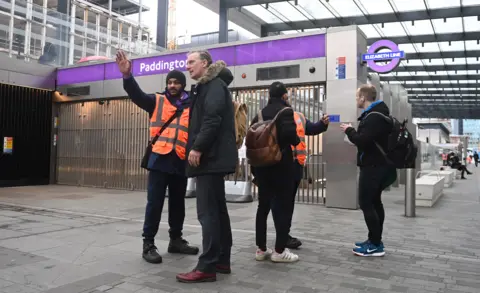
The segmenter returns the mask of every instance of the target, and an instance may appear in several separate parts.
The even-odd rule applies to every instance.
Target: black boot
[[[290,249],[298,249],[302,244],[302,242],[296,238],[289,236],[289,238],[287,242],[286,247]]]
[[[155,264],[162,263],[162,258],[159,254],[157,250],[157,247],[153,244],[155,243],[148,243],[144,242],[143,247],[143,253],[142,255],[143,257],[147,262]]]
[[[169,253],[176,253],[183,254],[194,255],[198,254],[199,250],[199,248],[194,246],[190,246],[188,242],[182,238],[179,238],[175,239],[170,239],[168,250]]]

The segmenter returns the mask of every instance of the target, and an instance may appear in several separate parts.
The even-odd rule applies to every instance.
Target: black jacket
[[[235,172],[236,166],[238,159],[238,150],[236,144],[234,117],[234,112],[232,98],[228,86],[233,79],[232,73],[226,68],[226,64],[222,61],[217,61],[208,68],[207,72],[192,89],[191,93],[191,107],[188,136],[187,149],[187,158],[190,150],[195,150],[202,153],[199,167],[193,167],[187,163],[186,174],[189,177],[195,177],[208,174],[230,174]]]
[[[277,135],[278,143],[282,151],[282,159],[279,163],[272,166],[264,167],[253,167],[251,168],[256,180],[259,185],[270,185],[281,189],[286,188],[286,184],[293,183],[293,178],[295,174],[293,153],[291,146],[295,146],[299,144],[300,140],[297,134],[295,120],[294,122],[293,110],[288,109],[282,112],[276,120]],[[264,121],[273,119],[280,110],[288,106],[285,102],[280,99],[274,98],[269,100],[268,105],[261,110]],[[252,119],[252,125],[258,121],[258,114]]]
[[[384,150],[387,150],[388,144],[388,137],[391,131],[392,124],[388,118],[378,114],[369,114],[373,112],[378,112],[388,117],[390,113],[386,104],[382,100],[374,103],[368,108],[362,114],[358,119],[359,121],[358,130],[351,128],[347,129],[346,134],[351,142],[356,145],[358,150],[357,155],[357,165],[361,167],[364,166],[384,166],[388,165],[385,158],[375,144],[375,140]]]

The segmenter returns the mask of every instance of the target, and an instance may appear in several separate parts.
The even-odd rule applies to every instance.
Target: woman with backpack
[[[298,255],[293,253],[286,247],[288,239],[288,215],[291,194],[294,188],[294,166],[293,155],[291,146],[299,145],[300,140],[297,134],[293,110],[288,103],[288,93],[284,83],[276,82],[271,85],[269,90],[270,98],[266,107],[261,110],[254,118],[246,138],[247,158],[249,158],[255,180],[258,187],[258,207],[256,217],[256,244],[258,248],[256,252],[256,260],[261,261],[269,258],[274,262],[298,262]],[[269,249],[266,244],[267,219],[271,208],[276,231],[275,250]]]

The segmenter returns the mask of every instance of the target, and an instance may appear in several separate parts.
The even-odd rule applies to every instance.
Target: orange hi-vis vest
[[[305,137],[305,130],[306,120],[303,114],[298,112],[294,112],[294,118],[296,125],[297,135],[298,135],[300,139],[300,143],[296,146],[292,146],[293,153],[295,161],[296,159],[300,165],[304,166],[306,161],[306,154],[307,156]]]
[[[183,111],[182,115],[173,120],[162,133],[152,148],[152,152],[163,155],[168,154],[174,150],[180,159],[185,160],[186,156],[186,148],[188,137],[189,109],[187,108]],[[156,106],[154,111],[150,120],[150,138],[153,138],[159,131],[166,121],[167,122],[171,116],[175,114],[177,107],[171,104],[169,100],[164,95],[156,94]]]

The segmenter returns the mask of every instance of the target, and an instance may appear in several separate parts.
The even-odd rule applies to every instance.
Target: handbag
[[[175,118],[179,116],[183,111],[183,109],[177,109],[175,113],[163,124],[161,128],[152,140],[151,140],[146,148],[144,155],[141,162],[141,167],[148,170],[148,164],[152,151],[153,145],[155,144],[159,137],[162,133]]]

